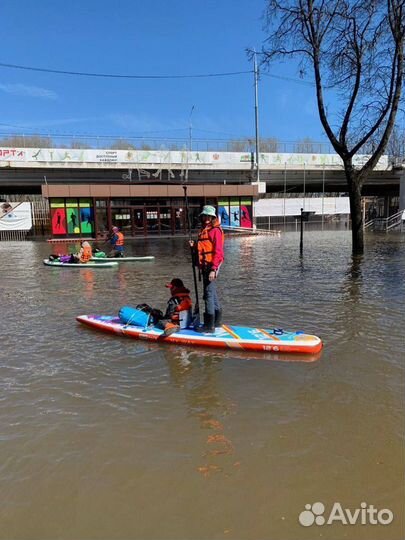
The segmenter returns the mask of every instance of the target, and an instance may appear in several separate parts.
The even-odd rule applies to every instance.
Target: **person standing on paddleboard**
[[[205,205],[200,215],[202,223],[202,228],[199,233],[196,247],[197,251],[197,255],[196,260],[202,276],[204,293],[203,298],[205,302],[204,325],[195,327],[196,332],[216,333],[214,328],[221,325],[222,311],[217,291],[216,282],[220,268],[224,260],[224,234],[213,206]],[[190,244],[193,248],[196,244],[191,239]]]

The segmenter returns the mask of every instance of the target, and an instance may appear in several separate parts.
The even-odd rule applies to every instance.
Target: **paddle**
[[[196,300],[193,313],[193,326],[197,326],[200,324],[199,303],[198,289],[195,262],[195,251],[194,246],[190,245],[191,257],[191,261],[192,265],[195,293]],[[189,240],[192,241],[192,237],[191,220],[189,209],[187,193],[187,186],[182,186],[184,191],[186,205],[186,209],[188,222],[189,236]]]
[[[109,247],[109,248],[111,252],[111,240],[113,237],[113,232],[109,232],[106,238],[104,239],[100,239],[100,243],[104,244]],[[116,258],[114,257],[109,256],[105,251],[105,255],[104,257],[100,257],[98,258],[102,260],[105,259],[112,259]],[[102,251],[104,251],[98,248],[95,248],[94,253],[96,253]]]

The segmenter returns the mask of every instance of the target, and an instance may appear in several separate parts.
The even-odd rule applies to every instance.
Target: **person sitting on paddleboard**
[[[120,231],[118,227],[114,226],[112,229],[112,233],[109,239],[109,241],[113,248],[109,254],[110,258],[124,257],[124,235]]]
[[[177,278],[173,278],[170,283],[166,284],[166,287],[170,289],[171,297],[167,304],[167,308],[162,320],[156,325],[164,330],[164,336],[168,336],[181,329],[186,328],[190,325],[192,316],[192,301],[190,295],[190,290],[185,287],[183,281]]]
[[[213,206],[205,205],[201,213],[202,230],[199,233],[197,243],[197,253],[195,259],[202,275],[204,292],[203,297],[205,304],[204,322],[203,326],[196,326],[195,331],[200,332],[215,333],[215,327],[221,326],[222,311],[217,291],[216,282],[220,268],[224,260],[224,234]],[[194,241],[190,241],[190,246],[195,247]]]
[[[90,261],[92,256],[92,249],[90,243],[87,241],[82,241],[81,243],[81,247],[80,251],[76,254],[72,254],[69,262],[74,263],[79,263],[84,264]],[[63,262],[68,262],[66,261],[60,261]]]

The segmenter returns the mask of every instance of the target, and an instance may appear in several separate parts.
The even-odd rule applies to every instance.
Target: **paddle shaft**
[[[199,305],[198,288],[196,271],[195,264],[195,251],[194,246],[190,245],[191,257],[192,266],[195,291],[196,299],[195,309],[195,313],[199,313]],[[192,241],[191,219],[190,216],[188,200],[187,191],[187,186],[183,186],[184,193],[185,197],[187,217],[188,221],[189,236],[189,240]]]

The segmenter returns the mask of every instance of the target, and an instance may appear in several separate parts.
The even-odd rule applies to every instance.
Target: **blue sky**
[[[177,0],[173,2],[162,0],[119,0],[112,2],[89,0],[43,0],[39,2],[3,0],[0,7],[2,26],[2,43],[0,63],[81,72],[141,75],[188,75],[246,71],[253,69],[245,51],[248,46],[260,50],[264,37],[261,18],[265,5],[264,0],[235,1],[229,0]],[[170,137],[188,137],[191,122],[193,138],[235,138],[254,135],[254,90],[252,74],[214,78],[144,80],[93,78],[43,73],[0,67],[0,132],[29,132],[59,134]],[[275,77],[262,76],[259,85],[260,133],[262,137],[275,137],[282,141],[292,141],[308,137],[318,141],[326,141],[317,114],[314,87],[301,83],[294,65],[285,63],[274,66],[271,72]],[[287,77],[297,81],[281,79],[277,77]]]

